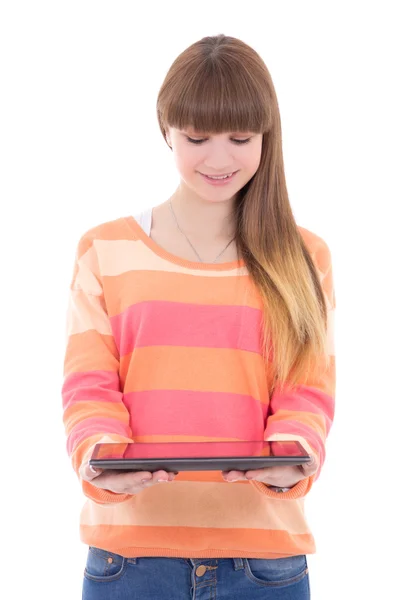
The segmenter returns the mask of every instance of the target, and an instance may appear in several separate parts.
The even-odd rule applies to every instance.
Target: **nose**
[[[218,174],[221,173],[229,173],[235,170],[232,166],[232,152],[226,144],[221,144],[215,143],[209,145],[206,159],[204,163],[205,172]]]

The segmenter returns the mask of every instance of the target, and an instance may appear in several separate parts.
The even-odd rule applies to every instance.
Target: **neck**
[[[214,201],[216,202],[206,200],[194,194],[189,190],[183,190],[180,185],[171,197],[172,205],[174,211],[180,227],[187,234],[195,238],[215,240],[229,240],[234,236],[236,227],[233,215],[234,201],[234,197],[226,200]]]

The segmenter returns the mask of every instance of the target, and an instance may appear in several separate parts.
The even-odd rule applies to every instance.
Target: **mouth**
[[[210,175],[204,174],[199,172],[202,177],[209,183],[215,185],[222,185],[228,183],[233,180],[233,179],[238,171],[235,171],[227,174],[215,175]]]
[[[210,178],[221,178],[225,177],[230,176],[236,173],[238,171],[233,171],[233,172],[221,174],[208,174],[200,173],[200,174]]]

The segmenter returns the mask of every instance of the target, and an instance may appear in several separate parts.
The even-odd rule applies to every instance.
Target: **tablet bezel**
[[[152,471],[163,470],[171,472],[187,471],[236,470],[249,470],[279,466],[288,466],[303,465],[313,460],[299,441],[295,440],[274,440],[278,443],[296,443],[304,454],[300,456],[223,456],[209,457],[143,458],[126,458],[122,459],[106,458],[90,458],[89,465],[106,470],[131,471]],[[222,444],[226,442],[171,442],[171,444],[209,444]],[[92,456],[96,457],[101,446],[118,444],[118,442],[103,444],[96,444]],[[227,443],[231,444],[247,443],[250,441],[240,441]],[[264,440],[263,443],[274,443],[268,442]],[[146,442],[137,442],[143,444]]]

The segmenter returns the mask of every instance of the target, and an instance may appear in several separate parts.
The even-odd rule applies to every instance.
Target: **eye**
[[[191,143],[196,144],[200,144],[207,140],[203,139],[194,139],[187,136],[186,136],[188,141]],[[241,144],[245,144],[249,142],[251,138],[249,138],[244,140],[232,139],[233,142],[240,145]]]
[[[195,144],[200,144],[205,140],[200,139],[200,140],[193,139],[187,136],[187,140],[192,143]]]

